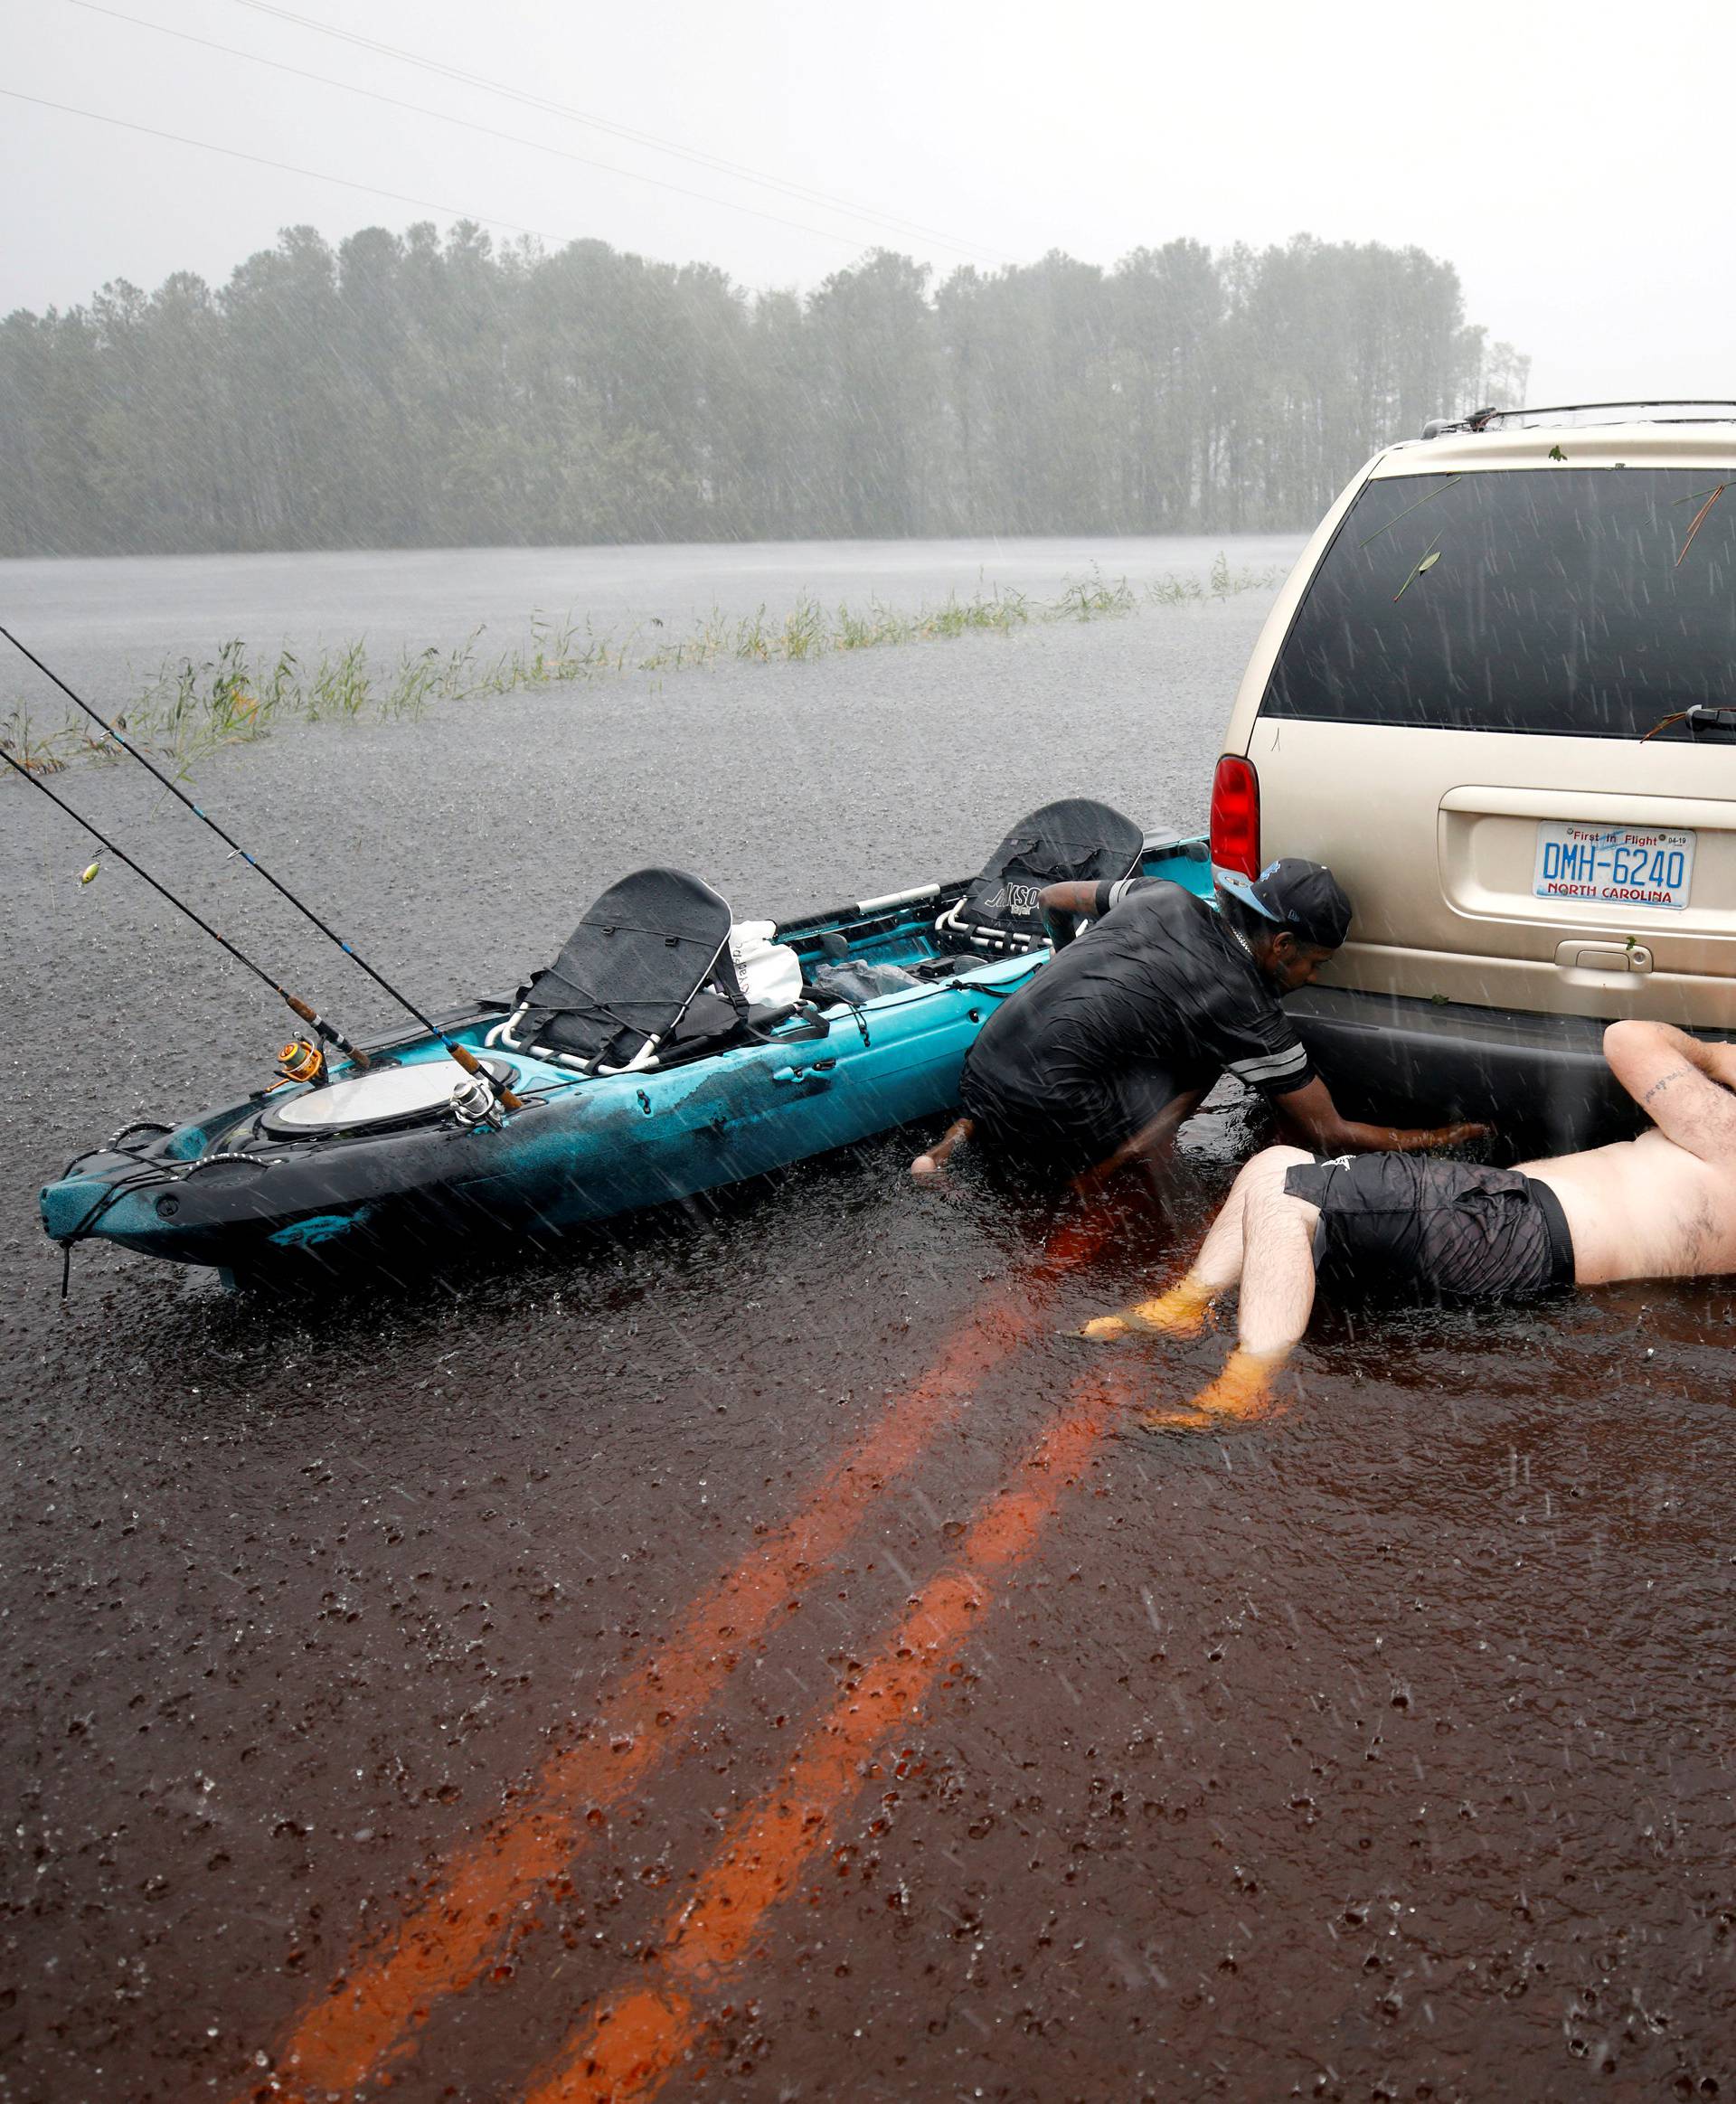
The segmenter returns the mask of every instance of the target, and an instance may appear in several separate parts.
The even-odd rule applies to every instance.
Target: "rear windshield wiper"
[[[1640,742],[1646,742],[1675,725],[1686,724],[1689,741],[1697,741],[1703,731],[1736,736],[1736,707],[1694,704],[1685,710],[1667,714],[1660,719],[1641,738]]]

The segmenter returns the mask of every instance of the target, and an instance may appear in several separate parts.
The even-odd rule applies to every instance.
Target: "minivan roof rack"
[[[1633,421],[1676,423],[1736,421],[1736,401],[1694,399],[1691,400],[1637,401],[1568,404],[1521,409],[1480,408],[1458,418],[1437,418],[1425,424],[1421,436],[1426,440],[1454,432],[1481,432],[1497,426],[1523,427],[1582,421],[1588,423]]]

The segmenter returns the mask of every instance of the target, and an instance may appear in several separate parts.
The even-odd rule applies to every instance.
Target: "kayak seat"
[[[519,991],[507,1020],[487,1033],[487,1045],[534,1055],[589,1073],[636,1072],[705,1055],[734,1042],[755,1041],[805,1009],[800,961],[793,948],[777,942],[772,921],[732,922],[727,902],[700,879],[675,870],[648,868],[611,885],[583,919],[554,963]]]
[[[1042,807],[1012,829],[958,903],[937,919],[934,930],[945,949],[975,949],[995,955],[1017,954],[1035,948],[1044,941],[1036,900],[1042,889],[1059,882],[1118,881],[1137,872],[1144,849],[1144,830],[1109,806],[1090,799],[1067,797]]]
[[[632,1072],[652,1066],[702,995],[729,1014],[731,1029],[748,1025],[750,1008],[731,951],[731,916],[727,901],[701,879],[676,869],[655,867],[638,871],[610,886],[583,917],[554,962],[528,983],[508,1019],[488,1033],[487,1043],[590,1073]]]

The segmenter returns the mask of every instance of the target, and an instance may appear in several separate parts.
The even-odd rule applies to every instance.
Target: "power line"
[[[558,243],[560,238],[535,228],[467,212],[458,207],[333,175],[148,127],[2,87],[0,94],[20,101],[114,126],[129,131],[234,158],[262,166],[381,196],[424,209]]]
[[[341,80],[99,5],[98,0],[68,0],[68,4],[237,58],[478,133],[491,138],[527,147],[633,181],[649,184],[688,198],[717,204],[853,248],[860,246],[857,237],[807,225],[785,217],[576,153]]]
[[[1014,259],[983,243],[960,241],[955,236],[878,208],[871,208],[637,129],[420,54],[305,16],[267,0],[234,0],[237,5],[520,103],[524,105],[784,193],[864,222],[931,240],[960,254],[982,256],[1001,263]]]

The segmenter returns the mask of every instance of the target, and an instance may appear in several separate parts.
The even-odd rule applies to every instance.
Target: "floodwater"
[[[895,1137],[700,1208],[542,1255],[486,1250],[415,1292],[283,1308],[94,1249],[77,1256],[69,1301],[32,1216],[40,1176],[131,1117],[220,1100],[266,1072],[281,1020],[235,967],[117,869],[80,888],[86,851],[62,817],[19,787],[0,831],[10,929],[0,1059],[8,1117],[0,1185],[6,1494],[0,2094],[10,2099],[248,2098],[828,2099],[1708,2098],[1736,2093],[1736,1828],[1731,1760],[1736,1439],[1723,1287],[1620,1288],[1535,1312],[1377,1318],[1328,1312],[1299,1355],[1288,1414],[1223,1438],[1140,1435],[1130,1406],[1193,1393],[1223,1346],[1144,1344],[1095,1359],[1056,1334],[1175,1269],[1258,1128],[1229,1097],[1187,1136],[1193,1186],[1175,1217],[1042,1212],[969,1186],[950,1204],[910,1189]],[[201,767],[202,798],[383,967],[437,1004],[542,960],[605,881],[653,855],[704,871],[746,915],[887,890],[977,863],[1017,814],[1053,793],[1096,791],[1153,823],[1198,820],[1222,715],[1264,608],[1254,599],[1065,628],[501,700],[393,725],[301,728]],[[144,780],[103,769],[56,782],[352,1028],[390,1020],[368,989]]]
[[[259,660],[288,646],[304,656],[364,638],[376,659],[392,660],[401,648],[451,650],[479,630],[479,649],[506,649],[527,640],[533,615],[555,625],[570,620],[611,637],[658,622],[675,637],[717,609],[735,620],[763,608],[778,618],[803,595],[863,613],[873,600],[905,610],[1002,590],[1052,601],[1068,583],[1099,572],[1106,580],[1205,579],[1221,552],[1238,571],[1288,570],[1303,545],[1297,536],[974,539],[342,552],[0,561],[0,620],[75,685],[86,681],[113,702],[155,676],[166,660],[210,658],[227,638],[241,637]],[[8,665],[0,668],[0,699],[26,691]]]

